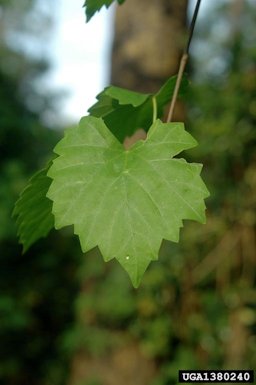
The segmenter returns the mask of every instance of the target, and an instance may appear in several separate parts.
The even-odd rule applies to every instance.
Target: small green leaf
[[[114,86],[109,86],[103,91],[103,95],[107,95],[113,99],[118,101],[120,105],[125,105],[130,104],[135,107],[139,106],[145,102],[151,95],[149,94],[145,94],[136,92],[118,87]]]
[[[103,117],[109,114],[110,112],[115,111],[116,107],[115,104],[119,104],[117,102],[107,95],[102,93],[104,92],[103,90],[103,92],[97,96],[98,100],[98,102],[93,105],[89,110],[93,116],[98,117]]]
[[[64,137],[56,146],[55,151],[59,156],[53,162],[48,174],[53,180],[47,195],[53,202],[53,210],[56,228],[74,224],[74,231],[79,237],[82,249],[86,252],[98,245],[105,261],[116,258],[129,274],[134,286],[138,286],[143,274],[151,260],[156,260],[162,239],[178,242],[179,232],[183,219],[192,219],[201,222],[205,222],[205,211],[204,198],[208,196],[208,192],[200,176],[202,165],[190,164],[183,159],[172,158],[182,151],[195,146],[197,142],[185,131],[182,123],[162,123],[159,119],[151,126],[146,140],[138,142],[126,151],[104,124],[103,120],[90,116],[82,119],[79,127],[67,131]]]
[[[123,142],[126,136],[131,136],[138,128],[142,128],[147,132],[152,123],[153,109],[152,99],[155,98],[157,105],[157,117],[161,119],[163,112],[163,108],[171,99],[174,89],[176,81],[176,77],[170,77],[162,87],[155,95],[139,93],[117,87],[111,86],[104,89],[97,97],[98,101],[87,111],[93,116],[98,117],[102,117],[109,130],[114,134],[121,143]],[[181,91],[181,95],[187,87],[187,80],[185,76],[182,82]]]
[[[51,179],[47,175],[49,167],[48,167],[36,173],[30,180],[26,188],[24,189],[16,203],[14,208],[13,215],[17,217],[17,221],[19,241],[23,244],[23,252],[27,251],[29,247],[39,239],[46,236],[54,226],[54,218],[52,212],[52,201],[45,197],[51,183]]]
[[[85,9],[86,7],[86,11],[87,23],[92,17],[92,16],[104,6],[107,8],[115,1],[113,0],[86,0],[84,4]],[[124,3],[125,0],[118,0],[116,1],[120,4]]]

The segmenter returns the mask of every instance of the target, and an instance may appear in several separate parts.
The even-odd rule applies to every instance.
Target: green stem
[[[157,117],[157,102],[155,96],[152,97],[153,109],[153,123],[156,121]]]

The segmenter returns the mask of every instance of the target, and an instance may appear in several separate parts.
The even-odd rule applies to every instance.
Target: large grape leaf
[[[48,174],[53,180],[47,195],[53,202],[53,210],[56,229],[69,225],[74,225],[74,231],[79,237],[82,249],[86,252],[98,245],[105,261],[116,258],[129,274],[134,286],[137,287],[143,274],[151,260],[156,260],[162,239],[178,242],[182,219],[192,219],[201,222],[205,222],[205,209],[204,200],[208,192],[200,176],[201,165],[187,163],[184,159],[172,158],[183,150],[196,146],[196,141],[185,131],[182,123],[162,123],[159,119],[151,126],[146,140],[137,142],[129,150],[125,150],[118,140],[109,131],[102,119],[88,116],[82,119],[79,127],[67,131],[64,137],[55,148],[55,152],[59,155],[53,162]]]
[[[52,201],[45,197],[51,183],[51,179],[47,175],[49,167],[48,167],[36,173],[30,180],[26,188],[24,189],[16,203],[14,208],[13,215],[17,217],[17,221],[19,241],[23,244],[23,252],[27,251],[28,248],[40,238],[45,237],[54,226],[54,218],[52,212]]]
[[[98,11],[105,5],[107,9],[114,1],[115,0],[86,0],[84,4],[86,11],[87,22],[91,19],[94,14]],[[117,0],[118,3],[121,4],[126,0]]]
[[[156,94],[143,94],[113,86],[106,87],[97,97],[98,101],[87,111],[93,116],[98,117],[102,117],[109,130],[115,135],[120,142],[123,142],[126,136],[131,136],[138,128],[142,128],[147,132],[151,125],[153,113],[153,98],[155,98],[157,106],[157,117],[161,119],[163,112],[163,108],[171,99],[174,89],[176,81],[176,77],[170,77]],[[188,82],[185,76],[182,81],[180,95],[184,92],[187,87]]]

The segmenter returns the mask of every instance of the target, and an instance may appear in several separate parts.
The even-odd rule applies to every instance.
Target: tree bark
[[[168,77],[177,73],[180,56],[184,46],[187,11],[188,0],[127,0],[123,5],[118,7],[116,11],[115,26],[115,31],[112,54],[111,84],[143,92],[153,92],[157,91]]]

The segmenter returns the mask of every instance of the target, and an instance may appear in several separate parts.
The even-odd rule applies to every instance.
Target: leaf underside
[[[54,150],[59,155],[53,162],[48,174],[53,180],[47,195],[53,202],[53,210],[56,229],[69,225],[74,225],[74,232],[78,235],[84,252],[98,246],[106,262],[115,257],[128,273],[135,288],[139,285],[142,276],[151,260],[157,259],[160,246],[163,239],[178,242],[179,232],[183,219],[192,219],[203,223],[205,219],[205,209],[204,198],[208,197],[208,192],[200,176],[201,165],[188,163],[183,159],[172,158],[182,151],[195,146],[197,142],[185,131],[182,123],[163,123],[158,120],[150,127],[147,139],[136,143],[127,151],[109,130],[102,119],[90,116],[82,119],[78,128],[69,129]]]
[[[132,136],[138,128],[142,128],[147,132],[151,126],[153,113],[153,104],[152,99],[155,98],[157,105],[157,117],[161,118],[163,114],[163,109],[166,104],[170,102],[174,89],[176,81],[176,77],[170,77],[155,95],[139,93],[113,86],[106,87],[97,97],[98,100],[88,111],[92,116],[101,117],[109,129],[117,138],[122,143],[126,136]],[[183,94],[187,87],[188,83],[187,79],[185,76],[182,81],[180,95]]]
[[[29,247],[39,239],[48,235],[49,231],[54,227],[54,217],[52,213],[52,201],[45,197],[51,183],[51,179],[47,175],[49,167],[36,173],[30,180],[26,188],[24,189],[16,203],[14,208],[13,215],[17,217],[16,224],[17,222],[19,240],[23,245],[23,252],[27,251]]]
[[[106,6],[107,9],[114,1],[115,0],[86,0],[84,4],[84,6],[86,10],[86,14],[87,22],[93,17],[96,12],[97,12],[104,6]],[[121,4],[126,0],[117,0],[118,3]]]

